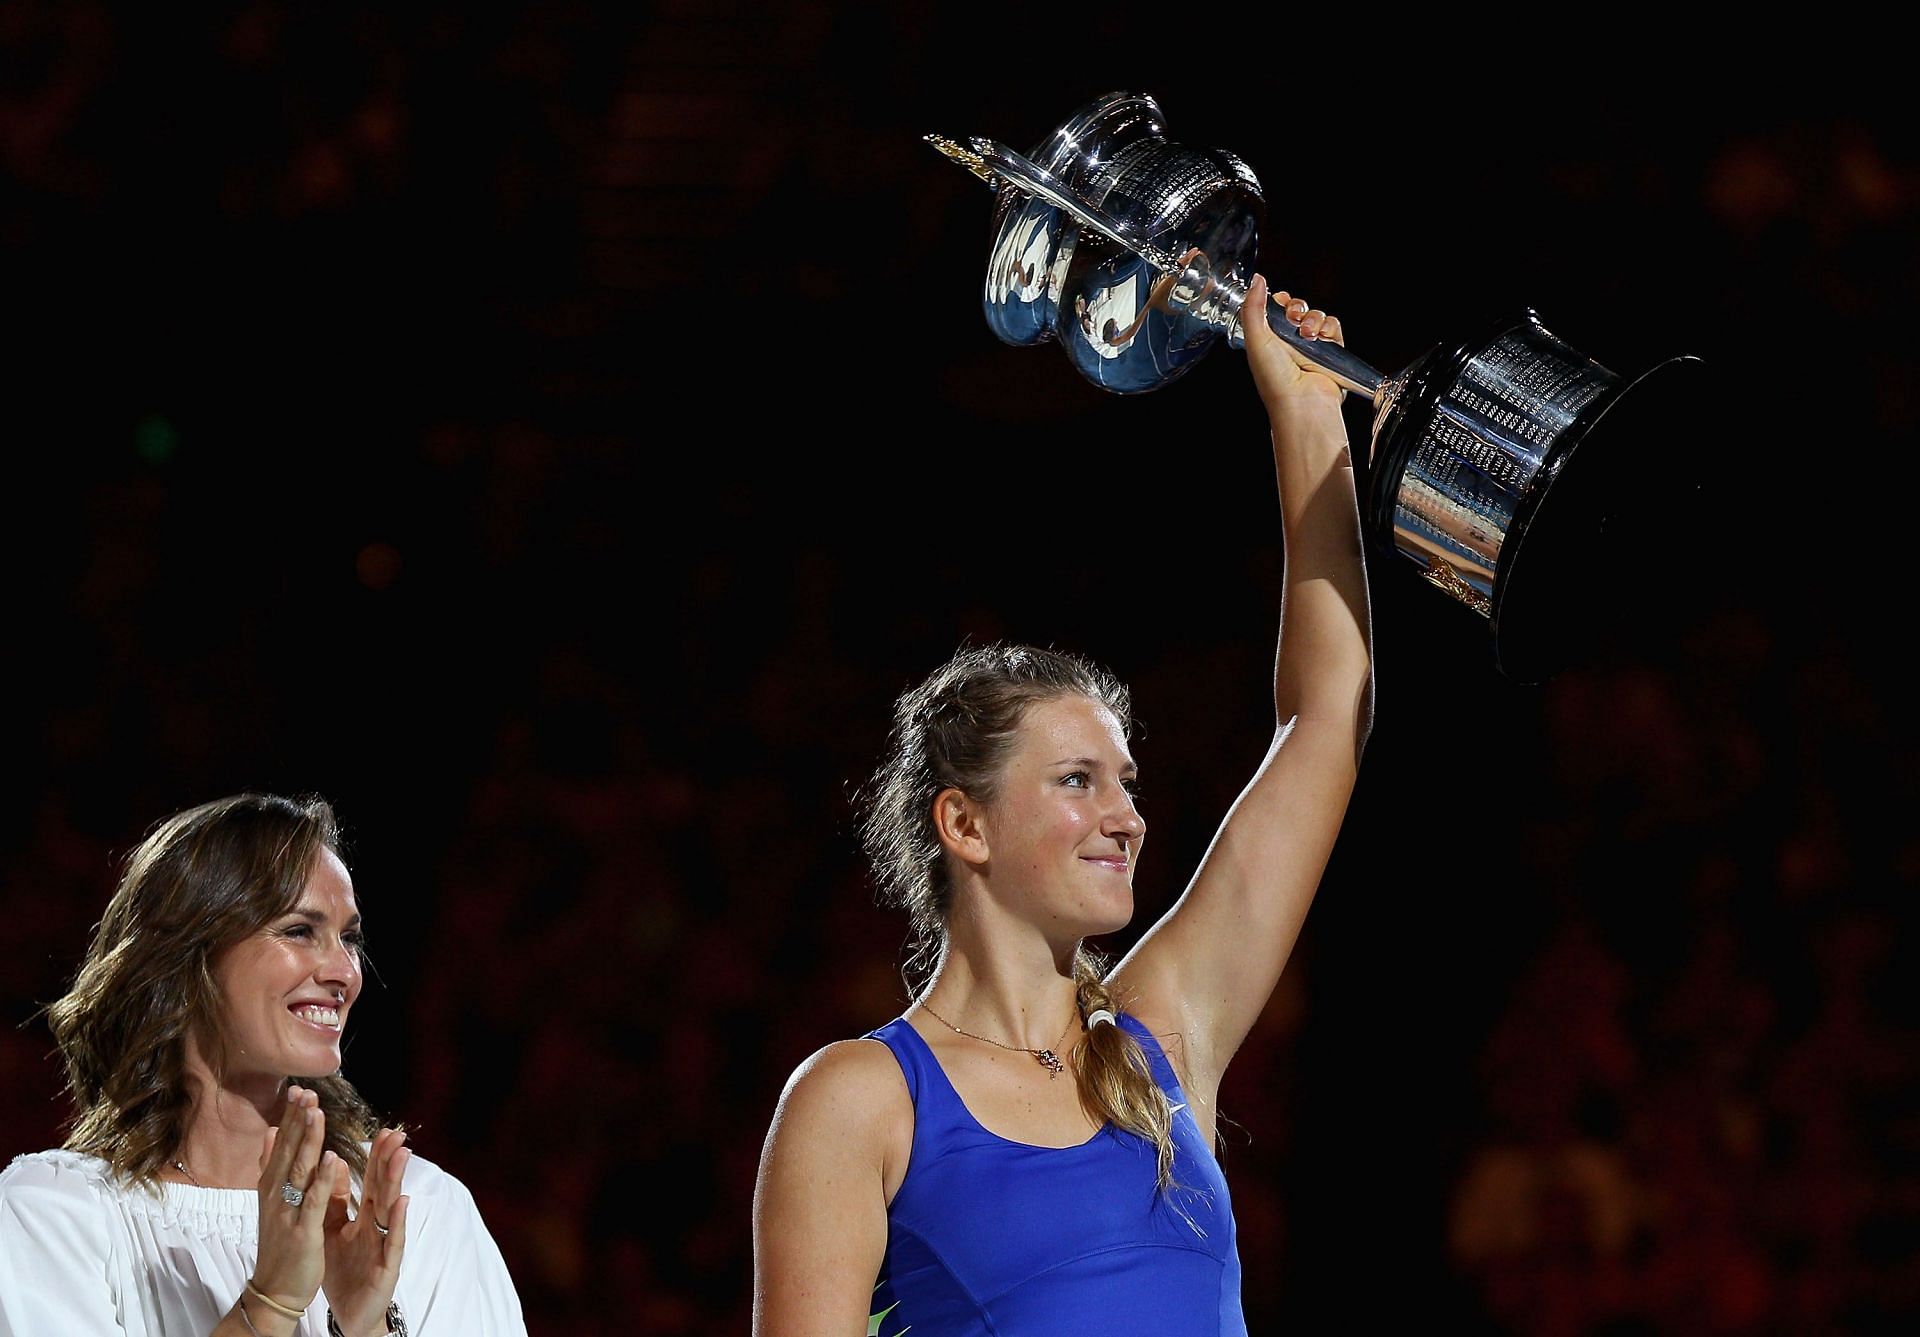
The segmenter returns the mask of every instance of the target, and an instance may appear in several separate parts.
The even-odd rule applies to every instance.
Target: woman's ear
[[[950,787],[941,791],[933,801],[933,822],[943,849],[968,864],[977,866],[987,863],[988,845],[983,812],[979,804],[959,789]]]

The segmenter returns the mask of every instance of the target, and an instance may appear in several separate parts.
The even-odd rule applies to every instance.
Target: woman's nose
[[[335,939],[330,950],[324,952],[316,964],[315,975],[317,980],[344,985],[348,984],[360,973],[358,956],[354,949],[341,939]]]

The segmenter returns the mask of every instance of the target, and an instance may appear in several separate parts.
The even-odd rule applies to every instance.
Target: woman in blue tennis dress
[[[968,647],[899,699],[887,757],[864,795],[863,834],[884,899],[909,911],[925,981],[906,1013],[866,1037],[829,1044],[798,1067],[781,1098],[764,1149],[755,1204],[755,1331],[761,1337],[1143,1334],[1208,1337],[1245,1333],[1230,1194],[1215,1153],[1215,1101],[1223,1072],[1268,1000],[1301,927],[1345,812],[1371,716],[1370,623],[1357,508],[1337,385],[1297,363],[1262,319],[1244,321],[1247,358],[1271,424],[1286,560],[1271,743],[1181,898],[1110,971],[1082,943],[1127,925],[1145,822],[1135,802],[1128,691],[1107,672],[1074,655],[1010,644]],[[1039,580],[1068,567],[1111,571],[1111,615],[1129,616],[1129,481],[1110,458],[1089,458],[1085,489],[1059,499],[1057,527],[1019,535]],[[949,565],[928,564],[928,579],[963,580],[976,481],[956,472]],[[1282,292],[1272,295],[1306,336],[1341,340],[1339,322]],[[1255,278],[1248,309],[1269,300],[1264,280]]]

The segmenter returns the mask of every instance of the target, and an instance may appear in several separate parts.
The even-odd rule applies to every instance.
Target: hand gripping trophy
[[[1265,313],[1269,324],[1300,356],[1372,405],[1371,447],[1362,469],[1362,521],[1374,546],[1410,558],[1428,581],[1489,621],[1500,671],[1519,682],[1541,682],[1589,649],[1602,607],[1630,603],[1645,592],[1649,562],[1678,497],[1698,485],[1674,481],[1672,440],[1696,391],[1697,357],[1671,356],[1624,376],[1581,354],[1547,330],[1531,308],[1457,342],[1436,344],[1395,375],[1384,375],[1338,344],[1307,340],[1276,306]],[[1080,373],[1104,389],[1123,394],[1154,390],[1180,377],[1222,336],[1237,349],[1264,205],[1258,180],[1244,162],[1226,151],[1195,149],[1166,139],[1162,111],[1149,96],[1121,91],[1093,100],[1025,157],[983,137],[963,145],[934,134],[926,140],[998,189],[984,295],[985,318],[998,338],[1020,346],[1056,339]]]

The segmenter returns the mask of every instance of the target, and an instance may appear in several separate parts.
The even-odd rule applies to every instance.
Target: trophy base
[[[1672,357],[1624,378],[1557,339],[1530,309],[1461,343],[1435,346],[1386,384],[1377,408],[1369,464],[1367,517],[1373,541],[1416,562],[1428,581],[1490,621],[1495,662],[1505,677],[1536,684],[1597,651],[1626,625],[1622,620],[1676,586],[1660,570],[1679,556],[1688,510],[1697,510],[1701,453],[1683,435],[1701,404],[1697,358]]]
[[[1521,683],[1536,684],[1566,669],[1591,661],[1613,645],[1658,632],[1670,605],[1691,587],[1688,565],[1696,537],[1706,522],[1707,456],[1685,430],[1702,406],[1704,365],[1697,357],[1678,355],[1641,371],[1560,441],[1535,481],[1533,504],[1510,537],[1491,609],[1496,663],[1504,675]]]

